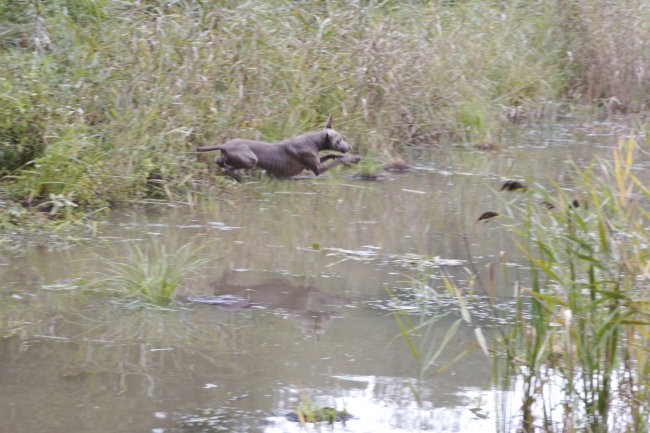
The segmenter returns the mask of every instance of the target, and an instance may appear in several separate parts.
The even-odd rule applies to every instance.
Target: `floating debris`
[[[386,171],[402,173],[411,170],[411,168],[402,158],[396,157],[386,162],[383,167]]]
[[[233,295],[225,294],[227,295],[205,296],[194,295],[185,297],[188,302],[205,304],[217,306],[228,309],[239,309],[251,307],[253,305],[248,300],[242,297]]]
[[[498,216],[500,215],[496,212],[492,211],[486,211],[480,215],[477,221],[477,222],[482,221],[486,221]]]
[[[235,230],[240,229],[240,227],[234,226],[227,226],[225,223],[216,221],[211,221],[209,222],[208,223],[209,227],[223,231]]]
[[[427,257],[416,254],[405,254],[401,255],[389,255],[387,262],[393,265],[408,269],[424,270],[426,269],[439,268],[445,266],[459,266],[465,263],[463,260],[455,259],[445,259],[438,256],[431,257]]]
[[[302,424],[309,423],[326,422],[331,425],[335,422],[344,422],[354,417],[345,410],[339,411],[331,407],[324,407],[322,408],[316,408],[308,410],[299,409],[295,412],[291,412],[285,415],[286,419],[293,422],[298,422]]]
[[[474,144],[474,148],[481,151],[497,151],[501,150],[501,145],[497,143],[485,142],[481,143]]]
[[[513,180],[509,180],[504,183],[500,189],[500,191],[511,191],[520,190],[524,191],[528,189],[527,186],[522,183],[518,181]]]
[[[423,195],[428,193],[425,191],[417,190],[402,188],[401,191],[405,192],[418,194],[422,194]]]
[[[371,263],[387,264],[406,269],[423,270],[443,267],[444,266],[459,266],[465,263],[463,260],[442,258],[438,256],[430,257],[422,255],[409,253],[405,254],[380,254],[378,247],[367,246],[362,250],[351,250],[336,248],[323,248],[323,250],[328,252],[327,256],[340,257],[342,259],[338,261],[325,266],[328,267],[349,260]]]
[[[569,204],[569,208],[576,209],[580,207],[581,206],[581,202],[577,199],[573,199]],[[555,209],[556,208],[555,204],[552,203],[547,201],[542,201],[540,204],[544,207],[549,210]]]
[[[210,433],[225,432],[237,432],[250,431],[246,428],[240,428],[237,424],[237,420],[242,418],[236,410],[228,408],[220,408],[216,409],[208,408],[198,409],[193,413],[190,413],[178,415],[174,415],[177,425],[172,431],[189,432],[195,433],[202,432]]]
[[[333,252],[327,256],[336,255],[343,255],[347,257],[354,258],[369,258],[367,257],[373,258],[377,256],[378,252],[370,249],[357,250],[353,250],[338,248],[323,248],[324,252],[325,251]]]

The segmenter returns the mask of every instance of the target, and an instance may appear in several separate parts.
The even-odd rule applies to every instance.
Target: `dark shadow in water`
[[[187,296],[186,300],[190,302],[204,304],[230,310],[239,310],[249,308],[255,308],[266,309],[285,316],[294,322],[303,332],[312,334],[318,338],[323,335],[333,319],[343,317],[338,308],[346,304],[346,299],[330,294],[315,287],[307,285],[295,285],[283,278],[272,278],[256,284],[239,285],[226,282],[226,276],[210,284],[213,295],[195,295]]]

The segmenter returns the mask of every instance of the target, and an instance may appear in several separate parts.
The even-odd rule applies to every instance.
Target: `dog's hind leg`
[[[215,159],[215,163],[221,167],[224,172],[232,178],[236,180],[237,182],[241,182],[242,180],[242,176],[236,170],[235,172],[235,167],[233,167],[227,164],[227,163],[222,154],[222,156]]]
[[[233,167],[227,166],[223,166],[222,168],[224,172],[234,179],[238,182],[242,183],[242,175],[233,169]]]
[[[221,167],[223,171],[238,182],[242,182],[242,175],[234,170],[241,169],[252,169],[256,167],[258,162],[258,159],[255,153],[247,147],[237,147],[235,148],[222,149],[222,153],[220,157],[216,158],[215,163]]]

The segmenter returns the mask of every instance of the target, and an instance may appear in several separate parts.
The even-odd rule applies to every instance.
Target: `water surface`
[[[488,263],[499,263],[510,275],[495,274],[497,292],[506,312],[513,279],[525,277],[525,267],[505,227],[517,223],[516,216],[479,224],[475,221],[483,211],[504,209],[504,202],[521,199],[521,194],[498,192],[503,180],[514,179],[549,186],[555,181],[571,192],[571,159],[584,166],[598,157],[607,158],[623,130],[616,123],[594,123],[584,126],[531,129],[510,146],[498,152],[482,152],[471,149],[414,149],[406,156],[415,169],[405,174],[386,174],[380,182],[330,175],[315,179],[280,181],[250,179],[228,192],[189,206],[161,204],[116,211],[99,224],[98,235],[75,246],[28,243],[24,254],[0,260],[0,415],[2,432],[273,432],[302,431],[306,428],[284,417],[302,403],[346,409],[354,418],[327,428],[333,431],[365,432],[434,431],[449,432],[496,431],[494,394],[490,383],[491,363],[478,349],[434,377],[427,380],[402,339],[392,313],[401,308],[417,323],[421,305],[431,302],[434,290],[443,293],[441,277],[443,273],[465,288],[473,270],[485,281]],[[133,308],[113,296],[84,289],[84,284],[106,274],[106,261],[123,256],[131,243],[173,249],[191,241],[214,261],[183,282],[176,301],[169,310]],[[436,363],[442,367],[474,342],[474,330],[463,326]],[[438,321],[429,344],[439,344],[457,315],[451,314]],[[229,300],[217,306],[186,302],[192,296]],[[481,318],[481,305],[472,307]]]

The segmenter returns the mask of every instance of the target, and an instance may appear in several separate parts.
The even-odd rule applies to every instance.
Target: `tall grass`
[[[647,110],[648,106],[647,92],[650,88],[650,80],[647,72],[650,65],[650,55],[648,41],[639,35],[647,35],[650,30],[650,24],[647,19],[648,7],[644,2],[635,0],[624,0],[619,2],[558,0],[559,23],[563,36],[564,49],[571,60],[567,65],[570,69],[572,84],[571,91],[576,99],[584,101],[599,101],[610,112],[618,112]]]
[[[425,367],[434,363],[440,354],[434,350],[452,338],[461,322],[477,329],[477,345],[487,350],[493,363],[497,390],[510,390],[499,408],[498,431],[551,432],[646,432],[650,426],[650,258],[647,227],[650,222],[648,204],[650,189],[634,174],[640,170],[635,163],[638,154],[643,151],[633,138],[621,140],[613,149],[612,163],[602,162],[583,169],[575,168],[574,187],[582,192],[578,199],[558,186],[552,193],[528,191],[521,207],[511,203],[507,214],[516,215],[520,222],[513,230],[514,239],[529,265],[529,277],[512,281],[515,290],[511,309],[502,309],[503,300],[495,299],[493,273],[489,269],[485,293],[477,298],[472,283],[462,289],[445,278],[445,289],[461,317],[445,331],[435,324],[435,317],[418,326],[411,323],[405,313],[397,316],[401,333],[413,355]],[[487,339],[471,316],[475,302],[486,308],[486,294],[495,323]],[[432,342],[427,335],[444,333],[444,338]],[[544,203],[554,196],[555,208],[550,211]],[[417,346],[416,333],[423,345]]]
[[[585,430],[593,432],[630,431],[638,432],[647,431],[650,420],[648,387],[650,378],[650,353],[649,344],[650,308],[648,286],[648,237],[646,229],[650,217],[647,206],[650,191],[633,173],[635,142],[632,138],[620,141],[613,151],[613,164],[603,163],[578,172],[577,183],[585,195],[579,201],[558,191],[561,210],[550,214],[530,205],[526,211],[525,224],[518,234],[520,248],[530,262],[532,279],[523,291],[531,297],[531,303],[519,303],[516,322],[497,344],[501,359],[518,377],[523,388],[522,416],[524,430],[569,431]]]
[[[261,2],[119,2],[104,0],[54,0],[49,2],[20,0],[0,3],[0,174],[11,197],[37,205],[50,194],[63,195],[83,209],[148,197],[171,199],[212,180],[192,150],[196,146],[238,136],[275,140],[320,127],[328,113],[332,112],[340,130],[362,153],[380,152],[404,145],[452,141],[479,143],[498,141],[503,128],[514,119],[553,115],[567,101],[605,102],[614,97],[630,109],[646,109],[648,102],[648,51],[650,13],[641,0],[619,2],[511,1],[299,2],[272,0]]]
[[[203,266],[216,258],[203,255],[201,250],[206,247],[197,247],[192,241],[179,245],[173,241],[164,241],[154,237],[144,247],[137,241],[130,241],[125,253],[111,257],[104,258],[105,268],[99,281],[92,284],[104,293],[112,291],[139,305],[165,306],[171,303],[174,295],[186,277],[196,272]]]

